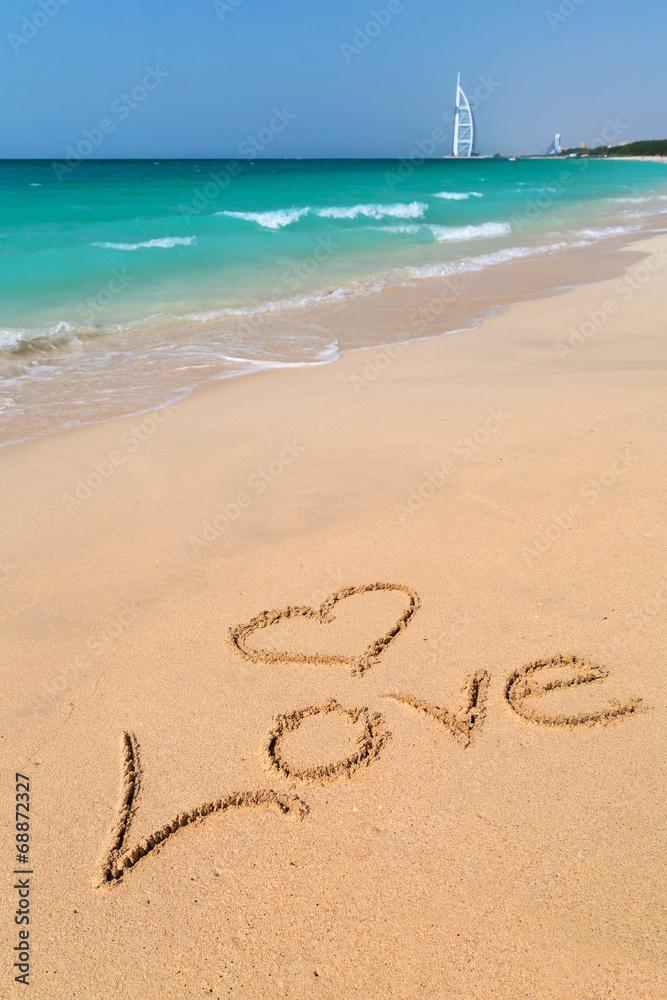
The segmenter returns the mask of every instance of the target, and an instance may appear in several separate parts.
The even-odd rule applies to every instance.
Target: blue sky
[[[667,138],[666,5],[663,0],[636,0],[632,6],[620,0],[460,0],[459,4],[438,0],[204,0],[5,0],[0,15],[0,78],[0,157],[61,157],[88,132],[97,140],[100,121],[110,121],[95,151],[103,157],[237,157],[246,137],[261,134],[267,141],[259,155],[278,157],[405,157],[439,128],[452,104],[457,70],[471,95],[479,86],[478,153],[543,152],[557,130],[567,145],[596,139],[612,121],[619,139]],[[435,144],[435,156],[451,152],[451,125],[445,124],[448,138]],[[280,131],[276,126],[276,108],[288,121]]]

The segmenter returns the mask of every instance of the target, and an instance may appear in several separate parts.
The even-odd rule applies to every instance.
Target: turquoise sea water
[[[264,326],[253,343],[252,317],[275,311],[299,310],[315,302],[370,294],[388,284],[492,266],[504,261],[595,243],[617,234],[642,229],[648,219],[667,212],[667,164],[625,161],[471,159],[466,161],[432,160],[418,166],[398,161],[83,161],[64,174],[45,161],[0,161],[0,374],[4,376],[7,414],[15,406],[25,415],[47,385],[63,387],[74,379],[85,396],[88,375],[102,392],[106,370],[119,385],[119,362],[130,378],[158,354],[186,360],[183,370],[209,364],[216,355],[235,371],[250,363],[310,362],[335,356],[336,345],[314,335],[272,344]],[[243,340],[224,334],[227,317],[248,316]]]

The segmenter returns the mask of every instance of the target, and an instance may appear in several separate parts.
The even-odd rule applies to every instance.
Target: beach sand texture
[[[665,564],[667,238],[660,233],[631,247],[619,259],[618,277],[514,305],[472,332],[350,353],[331,366],[260,372],[200,388],[187,399],[152,414],[75,428],[5,449],[2,495],[3,707],[3,843],[13,843],[14,771],[30,777],[32,995],[43,1000],[181,1000],[189,997],[477,1000],[644,1000],[667,995],[665,898],[666,649],[667,571]],[[16,945],[16,889],[3,879],[3,955]],[[0,996],[25,996],[5,971]]]

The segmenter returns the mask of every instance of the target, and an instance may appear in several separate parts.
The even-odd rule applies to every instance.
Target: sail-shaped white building
[[[457,79],[456,105],[454,125],[453,156],[458,157],[470,157],[473,151],[474,141],[474,121],[468,100],[460,84],[460,72]]]
[[[560,143],[561,136],[558,132],[547,150],[545,155],[558,155],[562,152],[561,141]]]

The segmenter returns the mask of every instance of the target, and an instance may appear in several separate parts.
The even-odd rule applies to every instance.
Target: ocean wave
[[[488,222],[477,226],[471,225],[460,227],[448,227],[435,225],[429,226],[438,242],[460,241],[478,238],[493,238],[511,234],[511,227],[508,223]]]
[[[477,271],[519,259],[588,246],[606,238],[627,234],[641,229],[640,225],[617,226],[579,229],[564,238],[554,231],[550,241],[538,246],[509,246],[494,252],[435,263],[398,269],[390,273],[290,298],[245,306],[229,307],[185,314],[156,314],[128,323],[91,327],[62,320],[34,329],[0,329],[0,354],[29,358],[38,355],[80,346],[91,340],[151,324],[179,322],[205,322],[228,316],[243,317],[341,301],[377,294],[390,286],[407,285],[424,278],[441,277],[464,271]],[[447,227],[422,224],[369,227],[381,231],[414,233],[431,231],[438,241],[462,241],[482,237],[494,237],[509,234],[512,228],[506,223],[489,222],[477,226]],[[150,244],[116,244],[111,246],[130,247],[150,245],[162,245],[164,241],[150,241]]]
[[[292,361],[274,360],[263,358],[250,358],[238,355],[217,354],[218,359],[236,364],[248,365],[250,369],[259,370],[282,368],[296,368],[323,365],[338,360],[342,357],[339,342],[335,340],[319,349],[312,359],[300,361]],[[226,378],[238,373],[234,372],[225,372],[214,378]],[[244,369],[245,374],[249,369]]]
[[[294,208],[260,212],[246,212],[226,210],[214,213],[215,215],[241,219],[247,221],[254,222],[265,228],[277,230],[291,224],[309,212],[309,208]]]
[[[652,193],[647,194],[647,195],[639,197],[618,197],[607,199],[616,203],[633,203],[631,204],[645,203],[653,201],[662,201],[667,200],[667,195],[660,195]]]
[[[569,239],[556,239],[538,246],[520,246],[508,247],[494,252],[463,258],[459,260],[404,268],[402,273],[417,280],[435,277],[446,277],[462,271],[477,271],[524,258],[536,257],[565,250],[579,249],[590,246],[599,240],[618,235],[623,235],[640,230],[641,226],[613,226],[599,229],[588,228],[573,233]]]
[[[470,192],[450,192],[445,191],[434,194],[434,197],[451,200],[465,200],[471,197],[483,197],[482,193],[474,191]]]
[[[525,257],[530,257],[545,251],[547,248],[533,248],[521,246],[507,248],[488,254],[484,254],[455,261],[429,264],[405,269],[405,273],[411,277],[417,279],[440,277],[446,277],[464,271],[478,271]],[[549,249],[556,249],[556,245],[550,245]]]
[[[414,201],[410,203],[385,204],[359,204],[348,207],[337,207],[323,208],[314,210],[314,214],[323,218],[332,218],[353,219],[360,216],[378,220],[386,217],[405,218],[421,218],[429,206],[423,202]]]
[[[377,232],[387,232],[397,234],[397,233],[410,234],[417,234],[422,227],[418,225],[406,225],[387,226],[367,227],[367,228]]]
[[[101,242],[95,242],[92,245],[97,247],[130,251],[142,248],[151,248],[155,247],[166,248],[170,248],[179,245],[190,245],[195,243],[195,236],[188,237],[175,237],[156,239],[133,244],[123,243]]]
[[[0,352],[10,354],[19,354],[31,352],[41,353],[60,349],[79,342],[79,336],[80,330],[74,325],[65,321],[49,324],[40,328],[29,329],[25,328],[0,328]]]
[[[362,281],[353,281],[346,285],[285,299],[273,300],[257,305],[230,307],[183,315],[165,317],[161,316],[152,316],[142,322],[152,322],[166,318],[171,321],[205,322],[228,316],[245,317],[333,302],[375,294],[391,284],[407,283],[385,277],[367,279]]]
[[[639,227],[631,226],[610,226],[602,228],[589,228],[581,230],[579,234],[594,239],[598,239],[616,235],[622,235],[633,231]]]
[[[422,217],[429,206],[425,203],[414,201],[410,203],[382,204],[369,203],[350,206],[335,206],[319,208],[313,208],[309,206],[280,209],[262,212],[248,212],[225,210],[214,214],[254,222],[265,228],[276,230],[287,226],[309,214],[321,218],[342,219],[351,220],[359,217],[380,220],[387,217],[409,219]]]

